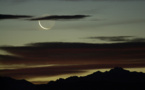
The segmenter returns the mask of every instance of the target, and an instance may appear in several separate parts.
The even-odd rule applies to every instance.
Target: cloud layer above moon
[[[0,14],[0,19],[14,19],[27,18],[31,18],[33,16],[25,15],[12,15],[4,14]]]
[[[82,19],[86,17],[89,17],[89,15],[53,15],[41,17],[36,18],[32,18],[36,16],[24,15],[16,15],[4,14],[0,14],[0,20],[7,19],[16,19],[27,18],[27,20],[33,20],[31,21],[35,20],[33,21],[38,20],[69,20]]]
[[[78,19],[82,19],[86,17],[90,17],[87,15],[52,15],[50,16],[45,16],[45,17],[30,19],[33,20],[69,20]]]

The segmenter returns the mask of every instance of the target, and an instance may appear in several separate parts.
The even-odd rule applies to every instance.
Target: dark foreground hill
[[[66,79],[59,79],[56,81],[52,81],[47,84],[35,85],[31,84],[31,83],[24,80],[17,80],[10,78],[2,77],[0,78],[1,88],[3,88],[3,90],[145,90],[145,75],[144,73],[130,72],[121,68],[115,68],[113,69],[112,69],[108,72],[103,73],[99,71],[87,76],[83,77],[78,77],[76,76],[70,77]]]
[[[25,80],[16,80],[12,78],[8,77],[0,77],[0,89],[3,90],[34,90],[34,88],[37,87],[33,84]]]

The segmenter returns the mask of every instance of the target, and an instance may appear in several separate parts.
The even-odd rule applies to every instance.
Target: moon
[[[40,27],[45,30],[49,30],[54,26],[55,22],[56,21],[47,21],[49,22],[49,26],[48,27],[44,27],[40,21],[40,19],[38,22]]]

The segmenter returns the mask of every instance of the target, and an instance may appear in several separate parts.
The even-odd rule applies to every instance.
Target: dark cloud
[[[9,65],[14,64],[18,64],[22,63],[23,65],[24,61],[26,63],[28,61],[19,56],[15,56],[7,55],[0,55],[0,63],[6,65],[4,64]]]
[[[100,36],[102,37],[89,37],[86,39],[97,39],[105,41],[128,41],[128,38],[131,38],[133,36],[112,36],[108,37],[104,36],[106,37]]]
[[[49,77],[47,76],[55,76],[65,74],[80,73],[85,71],[81,71],[78,67],[78,69],[75,68],[75,66],[52,66],[50,67],[44,67],[30,68],[19,69],[11,70],[0,70],[1,74],[0,72],[0,75],[13,77],[16,78],[20,78],[18,79],[22,78],[20,79],[27,78],[27,79],[30,78],[41,77],[45,76]]]
[[[81,19],[87,17],[89,17],[89,15],[50,15],[52,16],[47,16],[38,18],[30,19],[31,20],[68,20]]]
[[[27,18],[31,18],[33,16],[25,15],[12,15],[4,14],[0,14],[0,20],[5,19],[14,19]]]
[[[58,66],[45,67],[29,68],[20,69],[8,70],[0,70],[1,73],[0,74],[1,76],[5,76],[12,77],[18,79],[25,79],[23,78],[27,79],[39,77],[45,77],[56,76],[61,75],[79,73],[77,74],[82,73],[84,73],[88,71],[89,70],[93,69],[108,68],[112,68],[116,66],[125,67],[125,68],[130,67],[144,67],[145,65],[145,63],[141,63],[143,64],[132,64],[134,65],[126,64],[96,64],[80,65],[66,65],[62,66],[64,65]]]
[[[1,49],[13,54],[17,56],[14,57],[13,55],[12,57],[7,55],[8,56],[2,56],[1,54],[1,63],[10,64],[81,64],[83,61],[83,64],[92,64],[97,63],[101,64],[122,63],[122,60],[129,60],[129,62],[132,63],[130,60],[139,58],[141,59],[145,58],[145,56],[143,53],[145,49],[145,43],[141,42],[139,43],[135,42],[137,43],[125,43],[107,44],[98,44],[80,43],[37,43],[31,44],[27,46],[17,47],[9,46],[8,48],[7,46],[3,47],[0,48]]]
[[[6,55],[0,55],[0,59],[2,60],[3,59],[11,60],[16,59],[20,59],[14,56]]]
[[[129,43],[134,42],[145,42],[145,38],[139,38],[131,36],[101,36],[99,37],[88,37],[85,39],[96,39],[104,41],[118,42],[129,42],[127,43],[131,42]]]
[[[62,43],[56,42],[58,43],[33,43],[26,46],[6,46],[0,47],[0,49],[4,50],[16,56],[8,55],[0,55],[1,68],[2,67],[4,68],[0,70],[0,75],[13,77],[16,78],[30,78],[37,77],[52,76],[68,74],[79,73],[83,73],[87,70],[93,69],[104,68],[112,68],[117,66],[122,67],[127,67],[131,68],[136,67],[144,67],[145,65],[145,44],[144,42],[124,43],[104,44],[100,44],[82,43]],[[128,38],[132,36],[124,36]],[[6,68],[7,65],[10,68]],[[16,67],[11,69],[10,67]],[[46,66],[48,65],[53,65],[51,66]]]
[[[130,42],[145,42],[145,38],[133,38],[135,39],[131,39]]]

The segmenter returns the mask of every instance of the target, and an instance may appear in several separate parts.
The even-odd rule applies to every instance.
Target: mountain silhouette
[[[11,78],[5,77],[0,77],[0,82],[4,90],[145,90],[145,73],[139,72],[131,72],[120,67],[116,67],[116,68],[110,70],[103,73],[99,71],[95,72],[94,73],[87,76],[80,77],[74,76],[65,79],[61,79],[61,78],[55,81],[51,81],[46,84],[34,85],[31,83],[24,80],[16,80]]]
[[[33,84],[25,80],[16,80],[12,78],[8,77],[0,77],[0,88],[4,90],[35,90],[35,87],[37,87]]]

